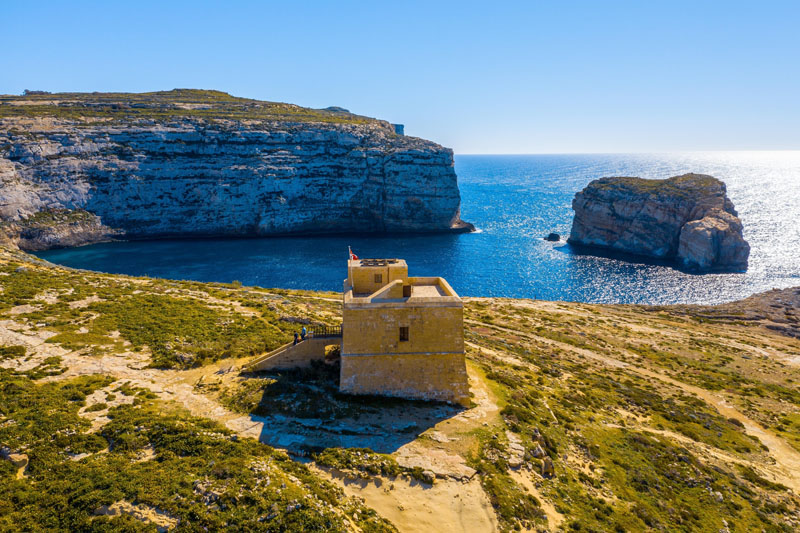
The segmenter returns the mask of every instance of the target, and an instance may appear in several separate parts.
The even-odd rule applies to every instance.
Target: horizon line
[[[601,151],[595,152],[591,151],[579,152],[517,152],[513,153],[489,152],[454,152],[454,155],[467,156],[492,155],[499,156],[549,155],[640,155],[663,154],[689,154],[712,153],[773,153],[777,152],[784,153],[800,152],[800,148],[795,149],[733,149],[725,150],[721,149],[713,150],[668,150],[660,151],[656,150],[652,151],[623,151],[617,152]]]

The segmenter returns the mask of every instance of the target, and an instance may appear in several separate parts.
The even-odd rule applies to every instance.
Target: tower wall
[[[464,358],[463,309],[460,301],[456,304],[440,305],[432,304],[413,306],[402,303],[377,304],[353,307],[346,305],[343,311],[343,330],[340,383],[340,391],[356,394],[371,394],[448,401],[467,405],[469,398],[468,380]],[[401,341],[400,327],[408,328],[408,341]]]
[[[393,354],[366,356],[347,356],[341,358],[340,391],[353,394],[370,394],[408,398],[445,401],[469,406],[469,389],[464,354],[435,354]]]

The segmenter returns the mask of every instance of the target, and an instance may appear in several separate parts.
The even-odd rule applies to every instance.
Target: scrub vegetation
[[[256,374],[234,372],[248,358],[288,342],[301,324],[337,324],[341,295],[108,275],[55,267],[20,252],[0,251],[0,444],[9,460],[0,459],[0,530],[73,530],[232,529],[391,531],[394,527],[379,515],[392,512],[398,526],[413,523],[418,502],[447,507],[475,486],[480,494],[460,503],[464,509],[486,504],[500,530],[627,531],[796,531],[800,525],[800,339],[794,336],[797,290],[779,291],[727,306],[619,306],[474,298],[465,302],[467,354],[474,395],[471,409],[395,399],[339,395],[336,365],[319,364],[307,369]],[[312,469],[247,435],[267,439],[271,425],[281,421],[315,446],[287,445],[288,452],[320,467]],[[179,391],[185,390],[204,402],[191,414]],[[363,503],[342,493],[381,485],[378,495],[365,489]],[[144,377],[135,383],[115,373],[114,361],[121,361],[127,375]],[[242,431],[261,421],[263,433]]]
[[[146,349],[151,355],[151,365],[160,368],[188,368],[200,366],[224,358],[253,356],[273,349],[288,341],[297,326],[285,316],[297,311],[297,305],[275,292],[241,291],[233,301],[208,302],[228,295],[233,287],[222,285],[208,285],[129,278],[120,279],[112,276],[62,270],[55,271],[35,265],[12,262],[0,266],[3,288],[0,298],[0,309],[11,310],[33,328],[44,328],[58,333],[46,340],[72,350],[84,349],[94,354]]]
[[[768,334],[762,324],[734,323],[727,319],[702,322],[695,317],[705,309],[687,307],[653,308],[496,300],[476,300],[467,307],[471,359],[482,366],[505,398],[501,413],[505,428],[520,436],[525,449],[525,468],[537,482],[539,496],[547,499],[565,519],[563,527],[570,530],[597,531],[681,530],[686,531],[793,531],[799,523],[797,494],[783,483],[799,481],[796,472],[769,468],[785,449],[770,447],[746,429],[742,420],[724,414],[706,400],[712,394],[769,428],[797,448],[792,422],[800,409],[797,383],[798,368],[785,362],[800,355],[800,344],[794,338]],[[512,530],[526,514],[512,478],[502,432],[482,433],[480,453],[472,459],[504,525]],[[544,460],[554,464],[552,475],[541,475]]]
[[[714,177],[695,174],[687,174],[664,179],[647,179],[636,177],[611,177],[598,179],[591,183],[590,187],[602,191],[623,189],[631,193],[669,195],[691,199],[700,195],[709,188],[717,188],[721,186],[721,182]]]
[[[339,490],[281,452],[250,439],[240,439],[218,423],[188,415],[184,410],[152,399],[148,391],[133,391],[135,402],[108,410],[109,423],[96,432],[88,431],[90,424],[77,413],[92,392],[114,385],[114,379],[102,376],[91,376],[44,384],[0,370],[0,402],[1,410],[0,439],[6,446],[23,451],[31,461],[20,477],[9,461],[0,461],[0,530],[151,531],[154,524],[186,530],[259,529],[274,531],[346,531],[355,523],[362,531],[394,531],[393,527],[361,504],[345,497]],[[133,512],[110,515],[104,511],[116,504]]]
[[[18,222],[0,221],[0,228],[8,227],[9,225],[14,224],[26,228],[46,228],[72,224],[91,223],[96,217],[94,215],[82,209],[48,209],[37,212]]]
[[[320,122],[362,124],[379,121],[370,118],[353,114],[340,108],[313,109],[285,103],[264,101],[235,97],[222,91],[190,89],[176,89],[168,91],[141,93],[44,93],[36,91],[20,96],[0,95],[0,118],[24,118],[45,117],[81,121],[89,123],[103,121],[121,122],[163,120],[190,118],[201,120],[260,120],[290,122]]]

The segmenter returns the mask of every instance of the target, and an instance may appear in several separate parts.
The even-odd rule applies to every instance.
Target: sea
[[[461,296],[506,297],[599,303],[664,304],[683,303],[712,304],[735,300],[769,289],[800,286],[800,151],[774,152],[706,152],[655,154],[456,155],[455,163],[462,199],[462,218],[474,224],[478,231],[468,234],[348,235],[229,239],[163,240],[119,242],[42,252],[37,255],[53,263],[97,271],[173,279],[240,283],[251,286],[297,289],[341,291],[349,246],[361,257],[397,257],[407,259],[411,276],[444,276]],[[606,176],[637,176],[645,178],[664,178],[690,172],[709,174],[724,181],[744,226],[744,238],[752,245],[748,270],[741,273],[692,274],[655,261],[633,260],[629,257],[590,255],[567,244],[573,213],[570,205],[574,195],[594,179]],[[543,238],[552,231],[561,235],[560,242],[548,242]]]

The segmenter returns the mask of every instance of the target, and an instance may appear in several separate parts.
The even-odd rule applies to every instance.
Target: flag
[[[352,252],[352,250],[349,245],[348,248],[348,250],[350,259],[353,260],[358,260],[358,256]]]

